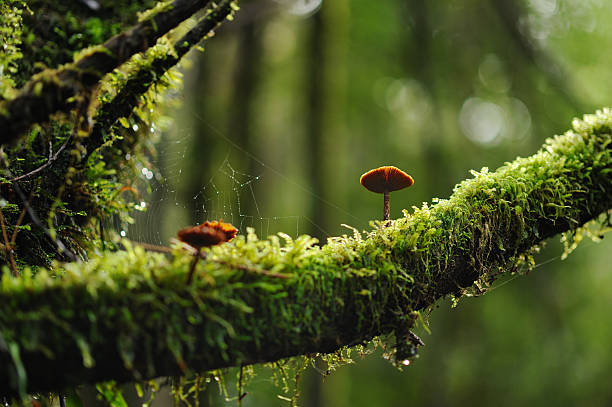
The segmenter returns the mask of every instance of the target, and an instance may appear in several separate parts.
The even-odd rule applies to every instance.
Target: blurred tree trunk
[[[322,7],[309,20],[308,34],[306,48],[308,54],[306,59],[308,63],[306,73],[307,83],[309,87],[307,94],[308,99],[306,119],[307,139],[306,143],[308,156],[304,161],[308,168],[308,175],[307,182],[311,191],[309,216],[311,220],[308,232],[322,243],[326,237],[318,225],[325,229],[326,209],[321,199],[317,198],[323,196],[327,182],[330,178],[325,166],[326,158],[324,147],[325,130],[324,125],[327,104],[325,98],[325,83],[326,66],[325,51],[326,41],[333,41],[333,37],[329,38],[326,31],[325,20]],[[320,375],[313,369],[309,369],[304,373],[303,386],[303,398],[305,407],[320,407],[322,403],[321,380]]]
[[[238,145],[248,153],[240,152],[240,165],[239,170],[251,176],[255,174],[257,169],[253,158],[249,153],[257,152],[257,143],[253,130],[255,119],[255,100],[258,84],[260,80],[260,71],[263,45],[260,30],[260,21],[256,18],[249,19],[249,15],[243,15],[246,21],[241,25],[237,35],[238,41],[235,57],[233,79],[233,89],[232,98],[229,105],[230,109],[227,122],[228,136]],[[256,189],[256,184],[251,183],[249,187],[240,190],[240,215],[245,217],[240,221],[248,225],[253,225],[255,220],[260,217],[253,199],[251,189]]]
[[[309,216],[311,220],[308,233],[317,238],[322,244],[328,236],[328,230],[334,227],[329,205],[325,201],[334,201],[334,191],[341,191],[345,187],[334,182],[334,174],[343,170],[342,161],[349,159],[341,154],[342,147],[345,142],[343,135],[343,128],[345,108],[345,90],[346,86],[345,75],[346,53],[348,30],[347,22],[349,11],[348,0],[338,0],[333,2],[323,2],[321,7],[309,20],[308,30],[305,47],[307,53],[305,77],[306,88],[304,93],[306,97],[306,143],[308,156],[305,161],[307,168],[307,184],[311,190]]]
[[[448,154],[445,134],[444,121],[434,119],[434,115],[443,108],[438,101],[436,89],[436,70],[432,61],[433,45],[432,40],[433,34],[430,22],[430,3],[417,0],[400,1],[403,16],[409,23],[410,31],[403,36],[403,60],[405,72],[409,79],[415,79],[424,91],[426,100],[430,107],[427,117],[421,118],[423,124],[419,129],[419,133],[404,135],[412,143],[420,142],[424,158],[423,162],[435,163],[421,172],[419,183],[427,186],[429,196],[442,196],[447,193],[450,186],[444,175],[450,173],[447,163],[451,162],[448,158]],[[421,103],[415,99],[414,103]]]
[[[325,58],[326,41],[333,41],[333,36],[327,35],[323,9],[321,9],[310,18],[306,48],[308,55],[306,59],[308,63],[306,72],[307,82],[309,88],[307,94],[308,100],[306,118],[307,139],[306,143],[308,156],[305,160],[308,170],[308,184],[313,193],[310,199],[310,205],[309,216],[312,221],[308,233],[322,241],[326,237],[320,229],[314,226],[321,225],[325,229],[326,215],[326,209],[319,197],[323,197],[327,182],[330,178],[326,170],[326,155],[324,150],[325,124],[325,118],[327,103],[325,96],[327,92],[326,85],[326,66],[328,62]]]
[[[207,200],[211,198],[209,191],[203,188],[211,169],[211,163],[215,162],[213,158],[216,147],[215,139],[210,135],[211,131],[204,120],[198,120],[199,117],[206,118],[210,102],[211,72],[208,55],[202,54],[197,56],[197,63],[195,70],[194,86],[192,90],[186,89],[195,102],[189,104],[189,110],[193,109],[195,114],[191,115],[193,132],[191,146],[187,154],[187,167],[185,172],[188,177],[184,190],[184,198],[188,205],[190,224],[197,225],[204,221],[201,210],[205,207]]]

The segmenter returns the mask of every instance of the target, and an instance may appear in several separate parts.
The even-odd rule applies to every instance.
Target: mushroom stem
[[[383,216],[383,220],[386,221],[390,219],[390,192],[388,191],[384,191],[384,201]]]
[[[202,248],[198,248],[198,251],[194,258],[193,262],[191,264],[188,276],[186,283],[186,285],[190,285],[192,281],[194,272],[197,264],[200,259],[201,249]]]

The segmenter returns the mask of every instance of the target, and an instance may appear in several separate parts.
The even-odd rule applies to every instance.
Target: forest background
[[[160,204],[135,224],[160,229],[130,231],[134,236],[148,236],[152,243],[167,241],[175,232],[177,224],[193,224],[221,217],[243,228],[249,225],[265,236],[279,231],[311,234],[321,239],[344,233],[343,222],[361,229],[381,216],[381,197],[364,190],[357,181],[361,173],[380,165],[396,165],[415,177],[415,186],[392,195],[391,217],[401,217],[401,210],[436,197],[448,197],[456,183],[469,176],[469,169],[495,168],[517,156],[529,156],[551,135],[564,133],[573,118],[610,104],[609,53],[604,51],[612,44],[611,8],[599,0],[460,1],[424,2],[416,0],[380,2],[336,0],[287,2],[265,1],[243,2],[235,22],[224,25],[203,52],[190,55],[178,108],[167,113],[175,120],[160,140],[159,168],[173,184],[157,189]],[[498,405],[607,405],[612,399],[608,373],[612,365],[612,328],[606,322],[610,301],[612,247],[606,239],[599,244],[583,243],[571,257],[561,261],[562,246],[554,238],[538,257],[535,272],[513,280],[482,297],[464,300],[454,309],[446,302],[430,315],[431,335],[425,333],[419,360],[401,372],[380,357],[366,356],[324,378],[313,368],[303,382],[302,401],[305,406]],[[284,405],[268,380],[260,377],[244,401],[245,405]]]
[[[221,217],[244,231],[250,225],[263,237],[281,231],[293,235],[308,233],[321,239],[348,232],[342,223],[366,230],[370,219],[381,218],[380,196],[367,192],[357,183],[361,173],[383,164],[397,165],[416,179],[414,187],[394,194],[391,203],[392,217],[401,217],[401,209],[448,196],[457,182],[469,176],[469,169],[494,168],[517,157],[531,155],[547,137],[564,132],[574,117],[609,104],[608,50],[612,34],[607,22],[611,12],[603,1],[511,0],[431,2],[399,1],[376,3],[359,0],[309,1],[243,1],[234,21],[223,25],[202,52],[192,52],[181,65],[184,87],[167,94],[167,105],[156,106],[165,116],[152,131],[159,138],[150,153],[154,167],[141,169],[142,179],[152,187],[139,193],[141,213],[135,213],[135,224],[108,224],[133,240],[166,245],[179,227]],[[607,405],[611,396],[607,374],[612,363],[608,346],[612,332],[606,323],[611,249],[607,239],[598,245],[585,241],[568,260],[561,260],[562,249],[555,239],[536,259],[536,269],[526,277],[504,280],[485,297],[462,300],[456,308],[444,302],[429,316],[431,334],[419,332],[428,345],[420,350],[420,358],[401,372],[379,357],[368,356],[325,377],[313,368],[302,381],[303,405],[344,406],[383,405],[574,404]],[[242,405],[285,405],[265,375],[257,375]],[[205,397],[216,404],[223,403],[212,386]],[[79,6],[91,8],[91,0]]]

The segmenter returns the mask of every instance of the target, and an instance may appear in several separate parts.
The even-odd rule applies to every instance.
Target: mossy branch
[[[0,128],[4,130],[0,134],[0,144],[6,144],[14,141],[33,124],[46,121],[52,113],[67,112],[74,108],[79,96],[84,97],[97,85],[102,77],[125,62],[134,55],[144,51],[153,46],[159,38],[201,9],[207,6],[210,0],[175,0],[131,28],[111,38],[102,45],[92,48],[91,51],[74,62],[56,70],[46,70],[34,76],[21,90],[17,96],[12,99],[0,102]]]
[[[363,235],[354,230],[354,236],[332,238],[322,247],[314,245],[315,240],[305,235],[294,240],[284,234],[260,241],[251,233],[209,250],[206,261],[199,262],[193,285],[184,284],[192,256],[178,247],[171,258],[137,248],[94,256],[89,263],[66,263],[53,271],[15,279],[5,272],[0,289],[0,394],[12,395],[29,391],[57,390],[69,386],[106,380],[126,381],[268,361],[295,355],[331,352],[341,347],[361,343],[379,335],[394,334],[398,347],[410,340],[408,332],[421,311],[447,295],[461,296],[467,288],[484,289],[498,276],[519,270],[529,249],[555,234],[574,230],[612,208],[612,112],[607,110],[574,122],[573,130],[551,139],[535,155],[510,162],[490,174],[485,168],[457,186],[451,198],[417,210]],[[281,279],[253,271],[259,269],[289,276]],[[601,223],[610,226],[610,211]]]
[[[137,72],[133,73],[120,90],[113,98],[100,106],[94,119],[95,123],[88,138],[84,143],[89,154],[104,142],[104,134],[119,118],[129,116],[133,109],[139,105],[141,97],[152,85],[170,69],[178,63],[184,55],[203,39],[207,38],[213,31],[218,26],[235,11],[235,5],[229,1],[223,1],[220,5],[213,9],[173,45],[174,53],[163,54],[154,59],[150,65],[143,66]]]

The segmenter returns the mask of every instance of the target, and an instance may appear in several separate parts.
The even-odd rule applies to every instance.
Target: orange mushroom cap
[[[233,225],[219,221],[207,221],[200,225],[185,228],[178,231],[177,236],[180,241],[184,242],[197,249],[212,246],[232,240],[234,238],[238,231]]]
[[[369,171],[363,174],[360,179],[360,183],[367,189],[373,192],[380,193],[396,191],[413,185],[414,181],[411,176],[394,166],[384,166]]]

